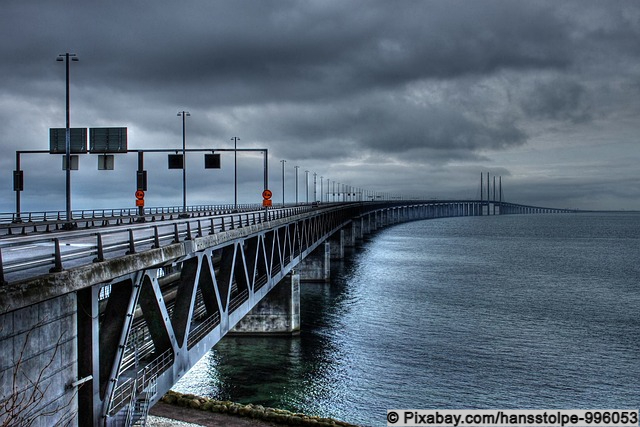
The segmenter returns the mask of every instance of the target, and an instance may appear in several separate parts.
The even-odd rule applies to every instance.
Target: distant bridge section
[[[379,228],[407,221],[446,217],[502,214],[555,213],[570,211],[477,200],[425,201],[331,203],[237,211],[206,209],[189,211],[190,218],[182,219],[170,212],[147,212],[143,215],[85,215],[74,217],[75,231],[61,231],[66,218],[25,216],[2,223],[3,235],[0,239],[0,307],[0,402],[35,393],[38,398],[31,408],[18,408],[37,417],[42,426],[66,420],[78,425],[130,425],[146,416],[148,409],[232,328],[244,329],[243,320],[276,294],[289,299],[287,306],[299,306],[299,280],[328,280],[328,261]],[[286,323],[292,332],[296,329],[295,312]],[[0,422],[10,414],[0,414]]]

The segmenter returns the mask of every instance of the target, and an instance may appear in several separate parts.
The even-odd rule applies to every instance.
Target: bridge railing
[[[187,213],[190,214],[202,212],[208,212],[229,213],[234,210],[243,211],[260,209],[260,204],[221,204],[219,205],[202,205],[188,206],[184,211],[182,206],[162,207],[148,207],[144,208],[144,216],[175,214]],[[11,212],[0,212],[0,225],[27,223],[33,223],[51,221],[62,221],[66,222],[66,211],[34,211],[21,213]],[[138,208],[111,208],[109,209],[94,209],[72,210],[72,221],[110,219],[124,217],[140,217]]]
[[[66,269],[155,248],[211,234],[233,230],[295,215],[315,209],[314,205],[274,208],[168,221],[148,222],[98,231],[90,229],[44,235],[6,237],[0,240],[0,283],[7,283],[10,276],[15,280],[19,280]]]

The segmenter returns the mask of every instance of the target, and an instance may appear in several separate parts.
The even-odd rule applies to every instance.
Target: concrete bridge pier
[[[353,236],[355,241],[362,241],[364,237],[365,231],[365,222],[363,217],[358,217],[353,220],[352,224],[353,230]]]
[[[330,282],[330,270],[331,248],[330,242],[324,242],[318,246],[315,250],[299,263],[297,270],[300,276],[300,280],[303,282]]]
[[[338,231],[331,236],[329,240],[330,242],[330,247],[331,259],[343,259],[345,255],[345,240],[346,242],[345,233],[346,235],[344,227]]]
[[[355,221],[348,224],[343,228],[344,234],[344,246],[352,248],[355,247],[356,241],[356,225]]]
[[[258,335],[267,334],[271,335],[276,334],[285,335],[296,334],[300,332],[300,275],[294,272],[288,274],[246,315],[231,329],[230,333],[235,334],[241,334]]]

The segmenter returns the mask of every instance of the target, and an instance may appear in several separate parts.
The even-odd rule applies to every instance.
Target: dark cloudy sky
[[[640,209],[640,1],[560,1],[502,0],[391,1],[387,0],[233,1],[199,0],[73,1],[3,0],[0,16],[1,77],[0,106],[0,211],[13,211],[12,171],[15,167],[15,151],[48,149],[48,128],[65,126],[65,66],[54,59],[63,52],[76,53],[81,61],[71,64],[71,127],[128,126],[130,149],[179,148],[182,143],[182,122],[177,112],[187,109],[187,148],[232,148],[231,136],[240,137],[239,148],[269,148],[270,184],[276,201],[282,201],[281,159],[285,159],[286,200],[294,200],[294,166],[299,165],[300,200],[305,200],[305,169],[331,180],[368,190],[426,198],[478,198],[480,172],[502,176],[505,200],[523,204],[590,209]],[[96,155],[82,155],[79,171],[73,173],[73,208],[134,206],[136,156],[118,155],[115,171],[98,171]],[[64,209],[64,178],[60,155],[26,154],[21,158],[25,176],[22,210]],[[188,155],[188,204],[233,202],[233,156],[223,154],[221,170],[203,170],[202,154]],[[167,170],[166,155],[148,154],[145,160],[149,178],[146,206],[181,205],[181,171]],[[262,162],[259,155],[239,154],[240,203],[261,202]]]

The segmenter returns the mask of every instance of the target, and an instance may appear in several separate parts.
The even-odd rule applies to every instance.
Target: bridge
[[[258,206],[204,206],[185,209],[173,208],[72,212],[72,228],[64,215],[44,212],[0,215],[0,422],[15,416],[36,421],[34,425],[52,425],[56,422],[96,426],[143,425],[149,408],[229,331],[255,333],[295,333],[299,328],[299,290],[301,281],[328,281],[330,260],[344,256],[344,250],[378,229],[402,222],[446,217],[567,212],[571,211],[484,200],[400,200],[306,204],[265,208]]]

